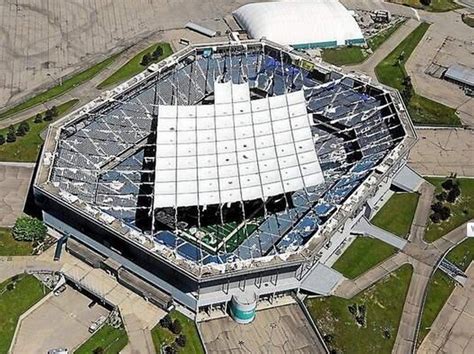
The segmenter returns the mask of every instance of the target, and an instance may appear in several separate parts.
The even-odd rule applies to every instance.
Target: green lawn
[[[354,279],[365,272],[394,254],[398,251],[393,247],[377,239],[366,237],[357,237],[356,239],[336,262],[333,266],[333,268],[341,273],[346,277],[350,279]]]
[[[84,343],[76,350],[73,352],[76,354],[87,354],[94,353],[98,348],[102,348],[103,351],[99,353],[108,354],[116,354],[120,352],[128,343],[128,337],[125,329],[121,328],[117,329],[109,325],[105,325],[95,333]]]
[[[369,55],[364,48],[357,46],[353,46],[349,47],[344,47],[323,49],[322,56],[323,61],[339,66],[348,65],[354,65],[363,62]],[[367,45],[373,52],[396,31],[405,21],[397,23],[367,40]]]
[[[172,49],[169,43],[158,43],[160,44],[155,44],[149,47],[136,55],[120,68],[96,87],[99,89],[103,89],[120,83],[127,80],[141,72],[146,68],[140,64],[142,59],[145,54],[151,54],[156,48],[158,46],[162,47],[163,51],[163,55],[157,60],[155,62],[162,60],[172,54]]]
[[[0,161],[31,162],[35,162],[37,158],[42,145],[43,141],[40,135],[42,131],[46,129],[50,122],[44,121],[40,123],[34,123],[34,116],[26,120],[29,124],[30,130],[24,137],[17,137],[16,141],[12,143],[5,142],[3,145],[0,145]],[[60,117],[64,115],[71,110],[73,106],[77,104],[80,100],[73,99],[57,107]],[[1,129],[0,134],[6,136],[8,129]],[[44,112],[41,113],[44,117]]]
[[[418,344],[421,344],[424,338],[428,333],[431,326],[455,287],[455,283],[445,273],[438,269],[429,283],[426,301],[423,310],[420,326],[420,330],[418,338]],[[457,246],[446,255],[446,259],[455,264],[461,269],[465,271],[474,259],[474,238],[469,238]]]
[[[360,63],[364,61],[368,57],[368,53],[362,48],[358,46],[344,46],[346,47],[332,48],[327,48],[322,51],[322,57],[323,61],[338,66],[348,65],[352,65]]]
[[[377,213],[372,219],[371,223],[383,229],[401,237],[407,238],[409,233],[414,216],[419,197],[419,193],[395,193]]]
[[[435,224],[429,220],[425,236],[425,240],[429,242],[433,242],[464,223],[474,218],[474,179],[462,178],[458,178],[461,194],[454,204],[447,203],[451,210],[451,215],[448,220]],[[436,188],[435,193],[436,194],[442,191],[441,183],[447,178],[431,177],[427,177],[426,180],[433,184]]]
[[[32,254],[32,242],[17,241],[12,237],[10,229],[4,228],[0,228],[0,256],[26,256]]]
[[[418,44],[422,39],[430,25],[426,23],[422,23],[411,33],[383,60],[376,66],[375,71],[377,77],[380,82],[386,85],[391,86],[401,91],[403,87],[404,80],[407,76],[405,65],[408,59]],[[455,114],[456,110],[414,93],[407,106],[411,118],[415,124],[424,125],[461,126],[460,118]]]
[[[394,344],[405,299],[411,278],[412,270],[411,265],[405,265],[400,268],[368,289],[353,298],[348,300],[332,296],[325,298],[315,298],[307,300],[306,304],[310,313],[323,335],[330,349],[338,353],[364,354],[373,353],[379,354],[391,353]],[[347,307],[354,304],[366,306],[366,326],[359,326]]]
[[[62,95],[85,82],[90,80],[113,62],[120,53],[118,53],[79,73],[74,75],[68,79],[64,80],[61,85],[55,86],[15,106],[0,114],[0,120],[6,118],[19,112],[30,108],[40,104],[46,103],[52,99]]]
[[[415,8],[433,12],[445,12],[461,8],[463,7],[452,0],[432,0],[430,6],[425,6],[418,0],[389,0],[389,2],[400,4]]]
[[[455,286],[453,281],[443,272],[441,270],[437,270],[434,275],[429,284],[426,298],[420,323],[420,327],[418,337],[418,344],[421,344],[425,336],[428,334],[430,327],[447,300]]]
[[[179,319],[183,328],[182,332],[186,337],[186,345],[184,348],[180,348],[179,352],[185,354],[194,354],[192,353],[201,354],[199,353],[205,354],[194,322],[179,312],[175,310],[170,312],[171,319]],[[157,353],[160,353],[160,348],[165,346],[167,344],[172,344],[176,337],[173,333],[157,324],[151,331],[152,336],[155,348]]]
[[[7,353],[10,346],[19,317],[32,306],[36,303],[45,295],[48,290],[34,277],[31,275],[25,275],[23,274],[18,276],[18,280],[13,290],[6,290],[9,283],[11,283],[13,278],[6,281],[0,284],[0,353]]]

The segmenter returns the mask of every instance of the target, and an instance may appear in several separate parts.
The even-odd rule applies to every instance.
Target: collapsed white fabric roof
[[[251,100],[248,83],[242,84],[221,83],[215,82],[215,105],[175,106],[160,105],[158,114],[154,201],[154,208],[220,204],[257,199],[262,199],[320,184],[324,179],[315,150],[303,91],[261,99]]]
[[[346,44],[346,40],[363,40],[363,35],[357,23],[349,11],[338,0],[282,0],[277,2],[255,3],[245,5],[233,12],[234,17],[252,38],[259,39],[263,37],[280,44],[289,45],[323,44],[336,41],[338,46]]]

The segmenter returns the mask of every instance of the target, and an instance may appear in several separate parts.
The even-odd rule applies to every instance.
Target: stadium
[[[314,61],[292,48],[263,39],[189,46],[51,125],[43,149],[34,184],[34,195],[47,224],[65,235],[68,251],[93,265],[110,271],[118,280],[165,309],[174,302],[198,314],[216,309],[229,312],[240,322],[252,320],[258,301],[289,293],[326,294],[337,281],[332,270],[324,265],[324,259],[335,253],[361,217],[370,215],[371,207],[403,172],[407,154],[417,138],[398,92],[371,82],[365,76],[344,73],[338,68]]]

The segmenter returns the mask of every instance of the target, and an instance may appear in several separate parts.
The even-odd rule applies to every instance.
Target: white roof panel
[[[248,84],[216,83],[216,105],[196,106],[160,106],[158,116],[154,208],[220,204],[247,200],[262,199],[316,185],[323,182],[323,177],[313,143],[303,91],[251,101]]]
[[[287,0],[279,1],[247,4],[232,12],[237,21],[248,33],[252,38],[259,39],[264,37],[272,41],[285,45],[306,45],[311,44],[315,45],[336,42],[337,46],[346,44],[346,40],[363,40],[363,34],[357,23],[349,11],[337,0]]]

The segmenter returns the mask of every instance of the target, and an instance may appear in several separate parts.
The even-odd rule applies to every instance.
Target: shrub
[[[26,135],[27,131],[26,131],[24,126],[23,125],[19,125],[16,131],[16,136],[21,136],[19,137]]]
[[[436,224],[440,222],[441,220],[440,214],[437,212],[434,213],[430,215],[430,220],[434,223]]]
[[[446,201],[447,195],[448,194],[444,191],[436,195],[436,199],[441,202]]]
[[[12,143],[16,141],[16,137],[15,132],[8,131],[6,140],[8,143]]]
[[[460,196],[461,192],[458,185],[454,185],[450,191],[448,192],[446,200],[447,201],[450,203],[454,203],[459,196]]]
[[[175,335],[180,334],[182,330],[182,326],[179,320],[177,319],[175,319],[172,323],[170,329]]]
[[[101,354],[105,353],[105,352],[104,348],[103,348],[99,346],[100,347],[98,347],[93,350],[93,354]]]
[[[4,136],[0,134],[0,145],[3,145],[5,142],[6,141]]]
[[[53,119],[53,111],[51,109],[47,109],[45,113],[44,120],[45,121],[52,121]]]
[[[449,207],[445,206],[443,206],[439,212],[441,220],[446,220],[450,217],[451,213],[451,211]]]
[[[437,202],[431,205],[431,210],[435,212],[436,214],[436,212],[440,212],[443,207],[443,204],[441,202]]]
[[[163,48],[161,46],[157,46],[157,48],[153,51],[152,55],[152,59],[154,60],[158,60],[163,54]]]
[[[167,354],[175,354],[177,353],[177,349],[173,346],[166,346],[164,352]]]
[[[172,324],[172,320],[169,314],[166,314],[159,322],[161,327],[169,329],[170,328]]]
[[[43,120],[41,113],[37,113],[39,114],[36,114],[34,121],[34,123],[41,123]]]
[[[20,123],[20,127],[24,127],[23,128],[27,133],[30,129],[30,127],[28,122],[24,121]]]
[[[17,219],[12,231],[13,238],[19,241],[40,241],[44,240],[47,232],[47,228],[41,220],[34,218],[26,216],[27,217],[21,217]]]
[[[50,110],[51,112],[52,117],[57,117],[59,114],[57,107],[54,105],[53,105]]]
[[[184,334],[180,334],[176,339],[175,341],[177,345],[184,348],[186,345],[186,336]]]
[[[447,191],[451,190],[454,185],[453,179],[446,179],[448,180],[444,181],[441,185],[443,189]]]
[[[148,53],[146,54],[142,57],[142,61],[141,61],[140,65],[145,66],[147,66],[151,64],[152,60],[153,60],[151,55]]]

